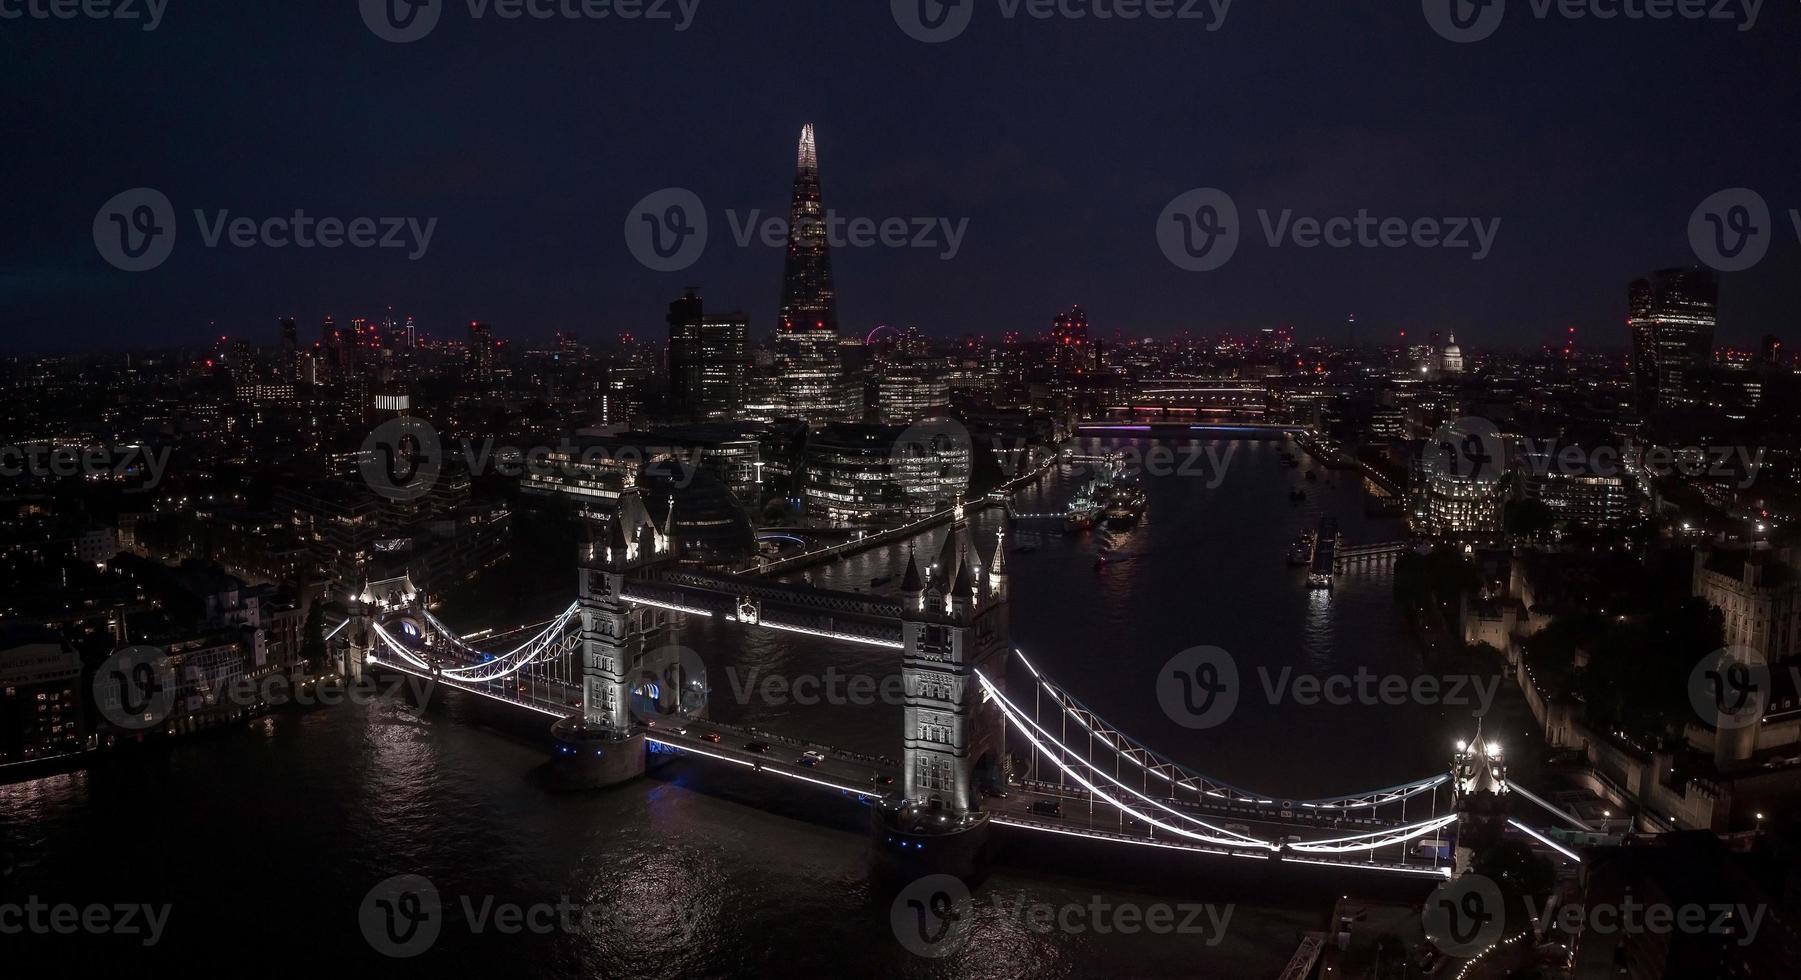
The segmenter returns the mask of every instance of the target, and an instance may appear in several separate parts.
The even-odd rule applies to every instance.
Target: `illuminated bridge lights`
[[[1154,752],[1135,743],[1122,733],[1115,730],[1073,697],[1052,683],[1016,648],[1014,653],[1065,712],[1066,716],[1128,761],[1165,782],[1186,787],[1198,794],[1237,803],[1274,807],[1276,800],[1264,794],[1256,794],[1207,777],[1190,773]],[[1337,810],[1368,809],[1399,802],[1444,785],[1450,778],[1446,773],[1398,786],[1338,798],[1302,801],[1284,801],[1284,810],[1296,806],[1311,810]]]

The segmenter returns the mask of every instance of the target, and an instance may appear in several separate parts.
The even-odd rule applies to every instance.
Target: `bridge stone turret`
[[[1452,771],[1455,810],[1457,814],[1457,837],[1453,875],[1460,877],[1469,871],[1477,855],[1501,842],[1506,832],[1508,816],[1508,799],[1507,776],[1503,748],[1498,742],[1484,740],[1479,722],[1473,741],[1458,743]]]
[[[997,537],[994,562],[982,562],[960,504],[930,573],[921,574],[915,554],[909,553],[902,586],[903,774],[897,794],[878,811],[877,846],[908,858],[925,857],[935,866],[972,869],[985,860],[987,820],[982,805],[983,791],[1005,792],[1008,771],[1004,715],[984,697],[975,671],[1002,687],[1010,653],[1003,535]]]
[[[578,566],[581,627],[580,662],[581,714],[552,726],[557,743],[555,763],[562,783],[571,788],[588,788],[616,784],[642,775],[645,765],[643,734],[632,715],[633,688],[642,670],[648,638],[663,625],[659,610],[629,603],[624,596],[627,575],[674,559],[673,541],[652,520],[636,490],[627,490],[619,499],[616,511],[583,547]]]

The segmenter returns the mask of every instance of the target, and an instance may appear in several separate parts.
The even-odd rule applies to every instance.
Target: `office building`
[[[751,361],[748,318],[739,313],[708,317],[698,292],[692,289],[671,305],[667,320],[669,329],[669,413],[672,419],[682,423],[728,421],[741,417],[747,403]]]

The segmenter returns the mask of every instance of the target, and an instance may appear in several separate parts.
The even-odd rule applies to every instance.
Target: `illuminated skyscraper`
[[[839,357],[837,312],[814,129],[809,123],[801,133],[793,194],[788,245],[785,260],[782,301],[775,346],[775,367],[786,412],[812,422],[843,418],[848,410],[848,386]]]
[[[1662,269],[1646,279],[1635,280],[1629,287],[1629,325],[1632,331],[1634,386],[1639,412],[1647,412],[1693,400],[1703,371],[1710,365],[1717,314],[1718,281],[1713,272],[1698,268]]]
[[[467,357],[468,378],[473,382],[486,383],[492,381],[495,367],[496,344],[493,337],[492,328],[489,324],[475,322],[470,324]]]
[[[669,307],[669,348],[670,416],[684,422],[732,420],[740,416],[746,404],[750,362],[747,318],[741,314],[706,317],[699,294],[693,288]]]
[[[1067,313],[1059,314],[1053,322],[1051,335],[1056,363],[1060,371],[1067,373],[1077,373],[1088,368],[1090,360],[1089,331],[1089,317],[1080,305],[1071,308]]]

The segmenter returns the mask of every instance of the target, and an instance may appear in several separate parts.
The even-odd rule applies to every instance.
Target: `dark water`
[[[847,974],[909,977],[1274,976],[1306,929],[1321,927],[1329,904],[1321,896],[1272,894],[1201,858],[1159,857],[1164,874],[1141,874],[1108,852],[1042,850],[998,868],[976,891],[986,901],[961,953],[939,961],[911,956],[893,937],[887,895],[871,883],[866,811],[856,804],[689,760],[617,791],[565,796],[545,789],[539,772],[548,747],[542,722],[473,699],[437,696],[419,719],[391,703],[291,712],[79,773],[0,788],[0,828],[19,868],[0,882],[0,927],[6,904],[169,904],[166,935],[150,950],[129,936],[0,936],[16,964],[49,955],[88,969],[233,969],[280,975],[386,971],[572,978]],[[1463,720],[1445,709],[1271,705],[1251,690],[1258,665],[1318,672],[1418,672],[1383,571],[1351,572],[1329,596],[1310,592],[1283,559],[1288,541],[1325,511],[1337,515],[1349,542],[1397,538],[1394,522],[1364,519],[1355,481],[1322,470],[1316,485],[1278,464],[1276,444],[1238,442],[1219,486],[1202,474],[1150,478],[1147,520],[1129,533],[1073,535],[1021,525],[1012,543],[1038,550],[1009,556],[1014,643],[1101,712],[1165,754],[1228,781],[1297,798],[1385,786],[1440,769]],[[891,675],[893,653],[705,621],[679,633],[708,660],[715,716],[878,754],[898,755],[899,708],[888,705],[801,705],[739,695],[756,672]],[[1017,900],[1084,906],[1097,896],[1107,903],[1232,903],[1225,936],[1034,932],[996,907]],[[1155,675],[1173,653],[1201,643],[1225,648],[1238,661],[1247,692],[1228,723],[1199,734],[1174,724],[1157,707]],[[392,961],[372,951],[358,922],[365,895],[381,880],[403,873],[431,879],[447,910],[440,938],[424,958]],[[475,933],[462,901],[583,906],[588,929],[539,935]],[[814,573],[822,584],[862,588],[899,568],[895,548]],[[1019,502],[1025,512],[1060,507],[1077,477],[1059,473]],[[983,554],[992,550],[995,513],[977,520]],[[1102,547],[1122,561],[1097,574],[1093,557]],[[1322,883],[1322,890],[1358,890],[1356,878]],[[1292,506],[1286,492],[1301,484],[1308,502]]]

